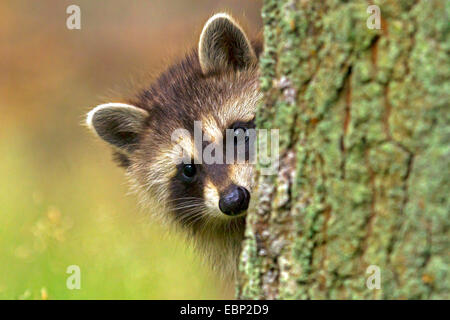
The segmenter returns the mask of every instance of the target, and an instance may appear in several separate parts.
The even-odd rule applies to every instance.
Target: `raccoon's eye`
[[[194,177],[196,173],[196,169],[195,165],[189,164],[185,164],[182,169],[182,173],[184,178],[188,180],[190,180]]]

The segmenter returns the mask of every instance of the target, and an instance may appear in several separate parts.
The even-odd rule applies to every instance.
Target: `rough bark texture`
[[[448,204],[450,169],[449,64],[449,36],[448,16],[450,5],[447,0],[391,1],[351,1],[265,0],[263,9],[265,48],[261,61],[261,87],[265,96],[256,120],[260,128],[276,128],[280,130],[280,172],[274,176],[258,176],[259,203],[256,211],[249,214],[236,295],[243,299],[380,299],[449,298],[448,262],[449,242],[449,208]],[[381,268],[381,290],[368,290],[366,269],[371,264]],[[365,11],[373,3],[381,8],[381,30],[369,30],[365,24],[370,14]]]

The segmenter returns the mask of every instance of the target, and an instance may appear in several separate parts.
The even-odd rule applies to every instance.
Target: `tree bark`
[[[257,209],[249,213],[237,284],[237,297],[243,299],[449,299],[448,269],[450,152],[449,81],[449,37],[448,16],[450,5],[444,0],[393,1],[295,0],[264,0],[263,12],[265,48],[260,61],[263,102],[257,113],[257,128],[280,129],[280,169],[274,176],[257,175],[258,189]],[[367,12],[367,6],[377,4],[381,10],[381,29],[369,29],[365,23],[371,14]],[[367,268],[372,265],[380,267],[381,289],[369,289],[366,282],[371,275]]]

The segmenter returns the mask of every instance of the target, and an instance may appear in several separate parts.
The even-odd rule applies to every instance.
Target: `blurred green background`
[[[233,14],[253,34],[261,29],[260,1],[125,1],[60,1],[19,1],[7,0],[0,3],[0,299],[216,299],[233,297],[233,290],[221,283],[183,239],[154,222],[150,213],[140,211],[135,196],[128,195],[123,170],[113,164],[109,148],[92,136],[82,124],[86,111],[104,101],[103,96],[116,96],[110,93],[134,83],[142,84],[139,79],[157,75],[174,59],[196,44],[202,25],[212,13],[225,10]],[[66,25],[66,7],[75,3],[81,7],[81,30],[67,30]],[[77,264],[81,269],[81,290],[67,290],[66,285],[66,267]]]

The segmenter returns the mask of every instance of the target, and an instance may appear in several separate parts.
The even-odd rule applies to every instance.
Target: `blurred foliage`
[[[171,61],[196,43],[202,25],[211,14],[224,9],[247,21],[247,29],[259,31],[259,1],[76,1],[81,8],[82,30],[67,30],[65,9],[72,1],[7,1],[0,2],[0,197],[0,299],[215,299],[232,297],[232,292],[222,285],[182,239],[153,222],[149,212],[140,212],[135,196],[129,196],[123,172],[112,163],[109,148],[94,138],[82,125],[84,115],[91,107],[103,102],[102,95],[116,96],[107,92],[137,82],[137,78],[157,75]],[[66,285],[66,267],[77,264],[81,269],[81,290],[67,290]]]

